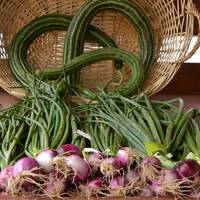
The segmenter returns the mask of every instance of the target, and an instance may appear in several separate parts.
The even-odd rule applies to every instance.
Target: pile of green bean
[[[27,132],[27,137],[25,145],[25,151],[26,155],[31,156],[36,156],[42,149],[49,148],[53,149],[56,148],[62,144],[67,142],[70,131],[69,121],[71,116],[69,107],[66,104],[62,99],[58,97],[54,99],[44,95],[38,95],[30,97],[31,99],[29,111],[30,112],[29,116],[24,116],[25,121],[29,124],[29,129]]]
[[[20,116],[24,115],[26,113],[26,109],[18,109],[18,105],[8,109],[0,111],[0,142],[1,140],[0,149],[0,168],[2,168],[19,159],[24,153],[24,147],[23,143],[26,137],[26,132],[28,128],[28,127],[25,121]],[[25,105],[27,103],[26,101],[22,103]]]
[[[52,148],[50,149],[58,148],[62,144],[71,142],[71,126],[70,122],[71,118],[71,112],[69,107],[62,97],[57,93],[53,93],[54,89],[49,97],[45,92],[34,92],[28,96],[21,102],[11,108],[4,110],[0,110],[0,133],[1,141],[0,150],[1,160],[0,164],[2,168],[12,163],[17,159],[25,155],[30,156],[35,156],[41,151],[46,148]],[[36,89],[32,89],[33,92]]]

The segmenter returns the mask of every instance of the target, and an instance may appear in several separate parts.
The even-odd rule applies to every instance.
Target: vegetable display
[[[69,16],[58,14],[52,14],[36,18],[20,30],[14,37],[9,48],[8,57],[11,70],[15,78],[23,88],[27,90],[27,95],[22,101],[10,108],[0,110],[0,191],[2,195],[60,198],[71,196],[120,196],[137,197],[172,196],[176,198],[194,197],[200,198],[200,111],[196,109],[185,110],[184,101],[179,98],[166,101],[154,101],[140,91],[147,72],[154,65],[155,51],[155,40],[152,26],[148,18],[140,7],[135,3],[128,0],[87,0],[74,16]],[[123,15],[138,32],[140,52],[138,57],[125,49],[120,49],[108,35],[90,24],[92,20],[99,12],[105,10],[114,10]],[[63,64],[57,68],[33,69],[27,61],[27,55],[29,47],[36,38],[47,31],[60,30],[67,31],[64,46]],[[108,60],[112,60],[115,70],[121,75],[120,85],[113,80],[94,91],[78,85],[80,70],[92,64]],[[84,52],[84,43],[88,38],[99,44],[102,48],[88,52]],[[131,72],[128,80],[123,80],[123,69],[127,64]]]

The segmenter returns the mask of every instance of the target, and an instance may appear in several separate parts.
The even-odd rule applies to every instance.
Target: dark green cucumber
[[[42,82],[35,77],[32,72],[31,66],[27,62],[26,58],[27,50],[29,46],[38,36],[47,31],[52,30],[67,30],[68,27],[71,21],[71,17],[69,17],[64,15],[54,14],[43,16],[32,21],[18,32],[13,39],[10,46],[8,54],[9,58],[9,63],[13,74],[16,79],[22,86],[26,87],[30,85],[40,84],[43,88],[48,88],[48,85]],[[98,29],[92,26],[90,26],[87,33],[88,37],[93,39],[97,42],[104,47],[117,47],[113,40],[108,36],[104,33]],[[116,68],[122,68],[122,63],[116,62]]]
[[[56,79],[60,76],[63,72],[64,71],[66,75],[73,74],[71,73],[75,72],[80,69],[94,63],[106,60],[118,60],[124,62],[130,66],[132,73],[128,82],[124,85],[118,89],[121,94],[125,96],[129,96],[133,94],[139,90],[140,85],[144,78],[144,70],[142,65],[139,61],[136,56],[135,56],[131,53],[125,50],[114,48],[103,48],[105,49],[100,49],[85,53],[79,56],[74,59],[69,63],[60,68],[52,69],[41,70],[37,70],[35,73],[39,76],[44,78],[49,77]]]
[[[72,21],[69,27],[65,42],[64,55],[64,64],[68,63],[78,55],[82,54],[83,50],[84,42],[86,35],[87,28],[90,23],[95,15],[101,11],[106,10],[115,10],[122,14],[136,29],[138,33],[139,37],[140,47],[140,59],[145,69],[145,73],[151,67],[154,61],[155,45],[155,40],[154,36],[153,29],[149,20],[145,14],[142,10],[137,4],[132,1],[128,0],[90,0],[83,4],[77,12]],[[71,78],[72,83],[76,82],[76,73]]]

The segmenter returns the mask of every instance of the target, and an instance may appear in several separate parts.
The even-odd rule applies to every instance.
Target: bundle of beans
[[[42,93],[38,94],[34,94],[30,95],[23,101],[19,103],[11,108],[4,110],[0,111],[0,121],[1,143],[0,147],[1,155],[1,168],[14,162],[20,157],[24,156],[25,153],[28,156],[35,156],[39,152],[45,148],[56,148],[62,144],[67,142],[71,142],[69,136],[71,131],[70,120],[71,117],[70,110],[66,103],[59,96],[55,94],[53,99],[47,95]]]

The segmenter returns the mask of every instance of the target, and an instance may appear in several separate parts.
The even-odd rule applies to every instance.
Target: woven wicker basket
[[[198,35],[198,39],[192,50],[188,50],[194,33],[194,21],[197,20],[200,28],[200,16],[193,3],[192,0],[131,0],[138,3],[149,17],[154,28],[156,39],[156,62],[147,75],[143,87],[143,91],[151,95],[156,93],[165,87],[174,76],[184,61],[191,57],[200,45],[200,30]],[[74,15],[78,9],[86,0],[0,0],[0,14],[1,12],[0,22],[0,86],[10,93],[18,97],[22,97],[24,92],[13,78],[8,65],[7,56],[7,50],[14,35],[26,24],[37,17],[51,13],[60,13],[70,15]],[[63,45],[66,32],[58,31],[52,31],[42,35],[34,41],[28,52],[28,61],[34,68],[47,66],[52,67],[61,66],[63,59]],[[138,54],[139,50],[138,39],[137,33],[127,20],[115,11],[105,11],[98,14],[91,23],[96,26],[112,37],[115,40],[119,47]],[[87,87],[92,88],[98,84],[104,83],[112,79],[115,73],[111,62],[101,62],[88,67],[81,71],[81,84]],[[91,50],[97,47],[97,44],[90,42],[86,42],[85,47],[85,51]],[[128,77],[129,70],[124,72]]]

